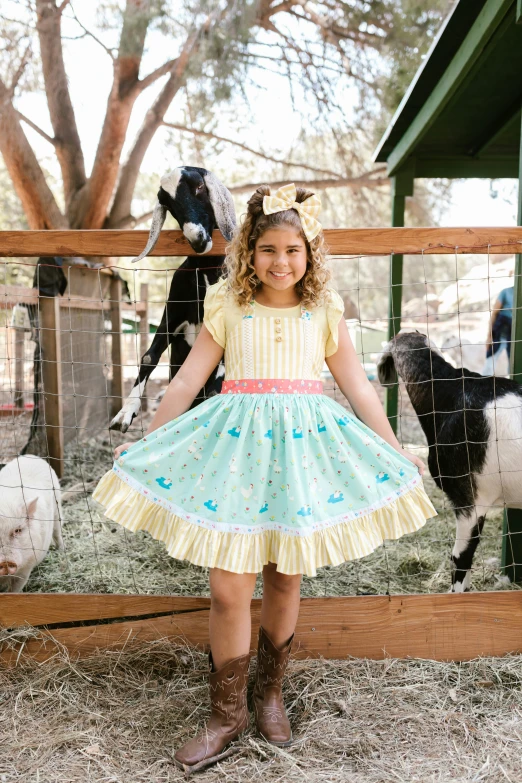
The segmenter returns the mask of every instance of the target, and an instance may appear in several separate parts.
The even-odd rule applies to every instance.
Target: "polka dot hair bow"
[[[263,201],[263,208],[264,214],[268,215],[294,208],[297,211],[300,217],[304,233],[308,240],[311,241],[319,234],[322,229],[320,222],[316,219],[320,212],[321,204],[319,197],[314,194],[305,199],[301,204],[296,201],[296,188],[295,184],[291,183],[280,188],[274,195],[264,196]]]

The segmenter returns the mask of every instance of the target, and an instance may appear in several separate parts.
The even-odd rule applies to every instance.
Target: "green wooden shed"
[[[521,152],[522,104],[522,0],[459,0],[452,8],[377,147],[373,160],[386,163],[392,182],[392,226],[404,226],[405,198],[413,195],[415,178],[515,178],[519,179],[518,225],[522,225],[522,156]],[[505,514],[502,561],[505,571],[513,581],[522,582],[522,510],[510,509]],[[522,256],[518,255],[516,260],[511,362],[511,376],[522,381]],[[393,255],[390,269],[389,339],[400,330],[401,313],[403,258],[399,255]],[[398,389],[396,385],[386,389],[386,411],[395,430],[397,421]]]

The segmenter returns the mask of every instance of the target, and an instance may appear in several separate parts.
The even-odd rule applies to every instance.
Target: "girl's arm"
[[[224,350],[214,339],[206,327],[202,325],[200,332],[189,354],[176,375],[169,384],[162,400],[146,431],[145,437],[158,428],[188,410],[200,390],[204,385],[222,358]],[[115,449],[115,458],[131,444],[125,443]]]
[[[424,463],[415,455],[411,454],[402,448],[392,429],[376,391],[368,379],[353,346],[345,320],[341,318],[339,325],[339,341],[336,353],[327,358],[326,362],[337,384],[349,402],[357,417],[399,452],[419,467],[419,471],[422,475],[424,471]]]

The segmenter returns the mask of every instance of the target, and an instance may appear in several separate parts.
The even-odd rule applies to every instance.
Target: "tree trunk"
[[[166,112],[184,81],[186,69],[191,55],[198,50],[202,30],[206,28],[205,24],[202,29],[190,36],[175,63],[169,78],[152,106],[147,113],[143,124],[137,136],[136,140],[127,160],[122,169],[112,208],[105,226],[109,228],[116,226],[130,216],[133,195],[142,162],[151,141],[157,130],[161,125]]]
[[[118,55],[114,62],[114,76],[112,88],[108,100],[105,118],[91,175],[86,185],[79,191],[75,200],[71,203],[69,216],[71,228],[99,229],[103,227],[108,213],[118,177],[121,153],[125,140],[132,110],[135,102],[140,93],[139,73],[147,31],[151,16],[150,0],[127,0],[125,11]]]
[[[55,137],[55,149],[61,170],[64,190],[65,204],[69,204],[73,196],[84,186],[86,179],[84,159],[66,74],[63,56],[61,33],[61,12],[54,3],[47,0],[36,0],[37,16],[37,30],[39,37],[43,74],[48,107]]]
[[[52,192],[47,183],[41,168],[22,128],[16,111],[11,103],[11,96],[4,83],[0,80],[0,150],[14,187],[20,199],[31,229],[64,229],[68,227],[66,218],[61,214]]]

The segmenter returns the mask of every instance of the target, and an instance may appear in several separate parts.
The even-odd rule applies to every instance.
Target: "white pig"
[[[48,551],[51,541],[60,549],[64,548],[61,530],[62,513],[59,481],[55,472],[45,460],[35,456],[21,456],[11,461],[0,470],[0,591],[17,593],[21,592],[27,582],[33,568],[43,560]]]

